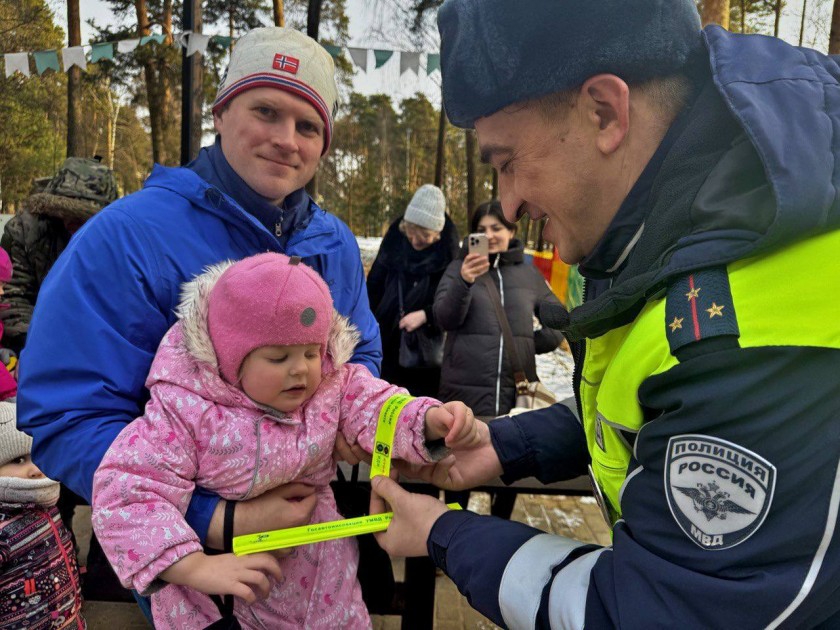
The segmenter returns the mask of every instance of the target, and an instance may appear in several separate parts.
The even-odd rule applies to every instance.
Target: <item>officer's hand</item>
[[[453,449],[451,454],[435,464],[416,465],[400,460],[393,460],[392,464],[405,478],[421,480],[447,490],[465,490],[484,484],[500,476],[503,472],[502,465],[490,439],[489,428],[485,422],[475,421],[475,429],[477,433],[474,447]]]
[[[415,557],[427,555],[426,543],[432,527],[438,518],[448,510],[444,503],[428,495],[410,493],[401,488],[394,480],[383,476],[377,476],[371,480],[372,490],[370,508],[371,515],[393,510],[394,516],[386,531],[374,534],[380,546],[393,557]]]

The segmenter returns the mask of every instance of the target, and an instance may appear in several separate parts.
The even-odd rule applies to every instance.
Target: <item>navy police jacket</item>
[[[576,344],[576,410],[560,405],[491,423],[491,436],[508,480],[534,475],[546,483],[592,472],[612,527],[613,545],[601,547],[541,532],[525,525],[453,510],[437,520],[428,541],[429,553],[477,609],[500,625],[513,628],[788,628],[837,627],[840,623],[840,533],[836,525],[840,503],[840,320],[837,307],[840,273],[840,68],[834,59],[769,37],[736,35],[711,26],[703,34],[709,60],[697,96],[651,185],[641,235],[618,273],[586,290],[590,300],[571,312],[565,332]]]

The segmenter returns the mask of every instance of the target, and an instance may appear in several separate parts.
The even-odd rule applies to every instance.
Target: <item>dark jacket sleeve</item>
[[[544,326],[534,332],[535,354],[541,354],[549,352],[557,348],[561,341],[562,337],[561,333],[548,328]],[[536,277],[534,278],[535,288],[539,297],[536,302],[534,314],[542,324],[539,313],[540,307],[543,303],[548,303],[560,305],[560,300],[556,297],[548,284],[540,273],[535,269],[533,269]]]
[[[23,214],[17,214],[6,224],[0,245],[7,251],[12,262],[13,270],[12,278],[5,286],[4,300],[9,306],[4,311],[0,311],[4,326],[3,344],[19,353],[25,344],[35,302],[38,293],[37,278],[32,260],[27,252],[26,243],[27,230]]]
[[[444,273],[436,291],[434,305],[434,318],[437,326],[444,330],[456,330],[462,326],[468,313],[471,302],[471,290],[473,286],[464,281],[460,274],[460,271],[463,261],[459,259],[451,262]]]
[[[368,297],[371,310],[375,313],[378,307],[384,293],[388,271],[385,265],[381,261],[379,253],[371,266],[371,268],[368,273],[366,281]]]

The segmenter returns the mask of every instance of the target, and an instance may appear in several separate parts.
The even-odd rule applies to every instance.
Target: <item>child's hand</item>
[[[209,595],[223,595],[230,594],[240,598],[250,604],[269,595],[271,584],[269,577],[279,581],[282,575],[278,560],[268,552],[242,556],[227,554],[209,556],[199,551],[186,556],[161,573],[160,578],[169,583],[188,587]]]
[[[470,408],[458,401],[443,404],[439,407],[432,407],[426,413],[425,419],[427,440],[433,440],[445,437],[445,445],[453,449],[460,449],[471,448],[479,444],[481,440],[477,426],[477,422]]]

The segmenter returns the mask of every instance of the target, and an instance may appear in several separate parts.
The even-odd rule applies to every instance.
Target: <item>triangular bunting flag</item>
[[[130,39],[119,41],[117,44],[117,51],[120,53],[126,53],[131,52],[135,50],[139,44],[140,40],[135,38],[136,39]]]
[[[420,61],[420,53],[412,52],[400,52],[400,76],[408,70],[412,70],[419,75]]]
[[[340,56],[341,52],[341,48],[342,47],[328,44],[321,44],[333,58]]]
[[[228,36],[215,35],[210,38],[215,42],[226,48],[231,46],[232,38]]]
[[[106,42],[104,43],[96,43],[92,45],[90,62],[95,63],[103,59],[113,59],[114,55],[113,42]]]
[[[203,55],[205,54],[210,38],[210,36],[199,33],[190,33],[186,52],[186,56],[189,57],[196,53]]]
[[[87,67],[87,62],[83,48],[79,46],[74,47],[62,48],[62,60],[64,71],[66,72],[75,65],[79,67],[81,70],[86,71]]]
[[[59,72],[60,68],[57,53],[54,49],[49,51],[43,51],[33,52],[36,64],[36,68],[40,76],[49,69]]]
[[[376,60],[375,68],[377,69],[383,66],[393,55],[393,51],[389,50],[374,50],[375,62]]]
[[[348,48],[349,53],[355,65],[360,68],[364,72],[366,72],[367,64],[367,56],[368,50],[361,48]]]
[[[433,72],[440,69],[440,54],[427,54],[427,66],[426,71],[428,76]]]
[[[165,40],[167,36],[160,34],[161,35],[155,34],[157,35],[150,35],[142,37],[139,42],[141,46],[153,41],[159,43],[157,44],[162,44]]]
[[[30,75],[28,53],[24,52],[22,53],[13,53],[5,54],[5,77],[7,78],[16,72],[19,72],[28,78]]]

